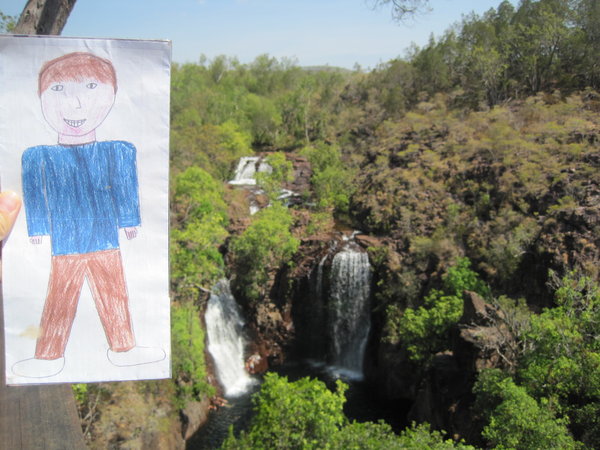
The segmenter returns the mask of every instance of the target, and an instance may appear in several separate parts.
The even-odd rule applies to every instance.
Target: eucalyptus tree
[[[12,32],[16,34],[59,35],[62,31],[71,12],[77,0],[28,0]]]

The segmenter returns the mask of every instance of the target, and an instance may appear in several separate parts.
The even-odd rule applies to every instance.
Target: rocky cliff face
[[[400,345],[394,345],[374,340],[371,344],[372,352],[368,360],[368,377],[380,390],[382,396],[391,400],[409,401],[412,405],[406,417],[406,421],[429,422],[434,428],[446,430],[451,436],[463,438],[472,443],[478,442],[483,424],[472,409],[475,398],[471,391],[479,370],[486,368],[505,368],[516,360],[516,343],[515,338],[501,310],[487,303],[476,293],[466,291],[464,295],[463,315],[453,331],[449,350],[435,354],[426,368],[411,361],[405,349]]]
[[[244,314],[247,320],[249,337],[251,342],[248,351],[248,357],[252,358],[251,371],[255,373],[261,373],[267,370],[270,365],[284,363],[295,336],[295,330],[292,314],[293,295],[290,288],[294,281],[303,277],[303,269],[307,262],[302,256],[303,249],[295,259],[293,267],[270,267],[267,281],[263,288],[264,298],[254,302],[248,302],[243,297],[241,286],[232,285],[236,296],[244,308]],[[305,157],[289,152],[285,157],[293,165],[293,179],[283,186],[286,203],[291,207],[299,205],[309,196],[312,171],[309,163]],[[268,207],[268,200],[256,186],[241,186],[234,189],[245,198],[246,203],[260,209]],[[251,221],[248,208],[240,209],[239,204],[229,230],[234,235],[241,234]],[[307,214],[301,209],[292,209],[296,229],[301,230],[306,226]],[[259,163],[268,157],[270,153],[261,153],[258,158]],[[302,233],[298,230],[295,234]]]
[[[166,381],[134,382],[102,383],[91,388],[89,401],[81,405],[87,408],[88,415],[82,414],[82,423],[90,448],[96,449],[117,448],[128,448],[185,449],[184,432],[178,413],[171,401],[173,397],[172,386]]]
[[[469,256],[476,271],[496,292],[524,298],[533,311],[552,306],[552,290],[549,286],[549,269],[562,276],[575,268],[597,280],[600,276],[600,160],[597,156],[598,132],[592,130],[583,135],[566,131],[561,141],[545,138],[522,105],[509,110],[499,110],[487,129],[474,122],[445,128],[433,124],[407,131],[408,125],[390,126],[364,144],[364,162],[356,181],[358,188],[351,205],[355,227],[369,231],[355,239],[369,254],[374,267],[373,284],[372,328],[367,347],[365,374],[384,397],[413,402],[407,419],[423,421],[475,442],[482,426],[471,408],[474,400],[471,390],[478,371],[487,367],[511,368],[517,351],[508,317],[473,293],[464,293],[464,314],[452,332],[447,351],[434,355],[427,368],[411,361],[403,346],[386,342],[386,307],[392,303],[401,310],[418,307],[427,293],[441,284],[443,274],[457,257]],[[290,357],[308,357],[323,350],[322,332],[327,311],[314,286],[327,282],[327,275],[317,281],[317,266],[330,264],[329,252],[340,235],[332,231],[304,238],[291,267],[272,272],[267,301],[250,313],[256,338],[256,352],[275,365]],[[528,154],[524,159],[513,155],[517,148],[504,145],[505,134],[527,148]],[[308,211],[294,210],[299,230],[307,220]],[[309,173],[302,160],[295,165],[297,174]],[[585,144],[582,151],[571,153],[570,145]]]

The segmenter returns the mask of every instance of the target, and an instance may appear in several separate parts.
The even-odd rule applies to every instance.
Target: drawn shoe
[[[65,360],[64,356],[59,358],[50,360],[33,358],[23,360],[16,363],[12,366],[12,372],[16,375],[28,378],[45,378],[54,376],[58,374],[63,370],[65,364]]]
[[[134,366],[158,362],[163,360],[167,357],[165,352],[162,348],[137,346],[127,351],[117,352],[109,349],[107,352],[107,356],[109,360],[113,365],[121,367]]]

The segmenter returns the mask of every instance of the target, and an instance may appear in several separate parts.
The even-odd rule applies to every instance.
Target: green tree
[[[214,387],[207,383],[207,373],[204,355],[205,351],[204,347],[205,337],[203,328],[200,322],[200,315],[197,307],[190,303],[181,304],[177,303],[172,306],[171,312],[172,316],[172,355],[173,375],[177,388],[177,406],[183,408],[188,401],[197,400],[214,395],[215,391]]]
[[[305,378],[292,382],[274,373],[268,373],[259,393],[255,394],[253,400],[255,414],[247,431],[243,431],[238,438],[234,437],[232,428],[228,437],[221,449],[346,449],[350,450],[369,449],[391,450],[396,449],[420,449],[447,450],[455,448],[469,450],[474,448],[442,438],[444,432],[430,431],[429,425],[425,424],[418,425],[414,424],[398,435],[393,432],[390,426],[383,422],[376,423],[370,422],[361,423],[349,421],[343,413],[347,385],[337,379],[335,392],[330,391],[323,382],[315,379]]]
[[[572,57],[567,59],[565,62],[568,66],[563,66],[565,71],[569,72],[575,68],[575,78],[584,81],[579,87],[584,87],[591,86],[597,89],[600,87],[600,62],[594,55],[600,54],[600,3],[595,0],[577,0],[574,7],[576,30],[572,36],[571,46],[567,50]]]
[[[444,438],[444,433],[439,431],[432,431],[428,424],[413,424],[398,435],[394,433],[389,425],[384,422],[366,422],[362,423],[352,422],[342,428],[337,435],[331,448],[337,449],[360,450],[364,449],[375,450],[403,450],[407,449],[432,450],[447,450],[454,449],[475,450],[472,446],[459,443]]]
[[[223,445],[224,449],[260,448],[269,449],[317,449],[330,448],[331,441],[346,420],[343,413],[344,395],[347,386],[338,379],[335,392],[331,392],[323,382],[306,378],[293,382],[288,382],[286,377],[281,377],[274,373],[267,373],[261,388],[260,394],[253,398],[255,414],[252,420],[249,431],[243,432],[238,440],[231,435]]]
[[[250,93],[244,98],[244,110],[248,119],[253,138],[253,143],[258,146],[272,146],[278,143],[279,134],[279,130],[282,124],[281,114],[272,100],[267,97],[263,97],[256,94]]]
[[[463,69],[461,75],[465,78],[464,87],[470,98],[470,102],[475,106],[484,101],[490,106],[495,105],[506,96],[506,71],[508,67],[507,57],[499,41],[506,38],[505,34],[511,32],[505,27],[499,28],[495,19],[495,12],[490,12],[484,19],[476,15],[471,15],[462,22],[458,43],[461,54],[457,62]]]
[[[239,125],[230,120],[223,123],[216,128],[216,132],[219,145],[210,151],[206,153],[214,163],[216,176],[221,180],[226,181],[230,180],[233,173],[233,168],[239,159],[244,156],[249,156],[253,154],[251,143],[252,138],[250,134],[242,129]]]
[[[448,36],[436,43],[435,36],[431,35],[428,44],[422,49],[414,48],[410,60],[416,72],[415,81],[415,88],[417,93],[425,93],[431,96],[436,93],[447,91],[451,86],[452,82],[451,71],[451,67],[448,63],[448,58],[452,53],[447,47],[454,42]]]
[[[219,248],[229,234],[225,228],[228,222],[227,207],[223,199],[222,186],[205,171],[197,167],[190,167],[175,178],[174,182],[172,206],[171,255],[171,281],[174,298],[182,300],[195,300],[201,289],[208,289],[224,273],[224,263]]]
[[[485,414],[487,422],[482,434],[496,448],[533,449],[551,448],[572,449],[579,448],[567,429],[565,420],[556,418],[548,401],[543,399],[539,402],[529,395],[524,387],[517,386],[512,379],[496,369],[490,369],[482,372],[474,388],[477,398],[478,406]]]
[[[265,162],[269,165],[271,171],[265,172],[259,172],[256,176],[257,183],[265,192],[271,202],[276,202],[282,191],[286,183],[293,181],[293,164],[287,159],[285,154],[281,152],[277,152],[269,155],[265,158]]]
[[[16,24],[17,18],[16,16],[9,16],[5,14],[0,11],[0,33],[4,33],[11,32]]]
[[[471,262],[468,258],[464,257],[458,259],[454,265],[448,269],[447,273],[443,278],[444,292],[461,298],[465,290],[473,291],[485,297],[490,297],[490,292],[488,286],[480,278],[478,274],[471,269]]]
[[[485,296],[489,296],[489,289],[470,268],[471,262],[466,258],[460,258],[455,265],[451,267],[443,278],[443,291],[434,289],[425,297],[423,306],[416,308],[408,308],[402,313],[396,305],[388,306],[388,341],[399,343],[408,350],[410,359],[417,361],[427,362],[436,353],[448,347],[450,330],[454,327],[462,315],[463,311],[463,294],[465,290],[473,291]]]
[[[289,211],[281,203],[275,202],[272,206],[263,209],[253,216],[253,221],[242,234],[232,239],[230,249],[233,254],[235,273],[234,285],[243,292],[246,298],[250,300],[258,300],[264,293],[265,285],[268,279],[269,269],[279,267],[289,261],[298,248],[299,240],[293,236],[290,230],[293,220]]]
[[[514,30],[510,39],[512,50],[510,58],[514,77],[526,83],[529,93],[536,93],[541,90],[548,88],[551,78],[556,77],[560,61],[561,51],[567,39],[568,33],[567,20],[569,11],[567,2],[556,0],[542,0],[535,2],[531,0],[523,0],[520,5],[514,17]]]
[[[567,419],[573,432],[590,447],[600,446],[600,425],[597,420],[600,409],[600,332],[598,328],[600,321],[600,289],[596,283],[588,277],[571,273],[559,280],[555,275],[551,278],[556,286],[555,297],[556,307],[546,309],[540,314],[531,316],[530,328],[522,338],[528,343],[527,350],[523,356],[517,374],[523,385],[537,398],[549,398],[555,402],[558,412]]]
[[[334,208],[338,212],[344,213],[348,212],[350,199],[354,190],[354,185],[352,181],[352,177],[353,171],[346,166],[343,162],[340,148],[335,145],[330,145],[323,143],[317,143],[313,146],[309,146],[302,149],[301,154],[305,155],[311,164],[312,172],[311,182],[316,198],[318,207],[322,209]]]

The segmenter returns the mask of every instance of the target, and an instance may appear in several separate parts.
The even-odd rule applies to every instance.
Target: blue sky
[[[173,40],[173,60],[180,63],[198,62],[201,53],[210,58],[220,55],[236,57],[243,63],[251,62],[257,55],[266,54],[279,58],[285,57],[294,59],[300,66],[325,65],[353,68],[356,62],[364,69],[374,68],[377,64],[403,55],[412,42],[420,46],[425,45],[431,33],[438,36],[464,15],[474,11],[479,14],[499,5],[502,0],[430,0],[432,11],[400,25],[392,20],[390,6],[372,10],[370,0],[78,0],[63,32],[64,36],[158,39]],[[19,15],[26,0],[2,0],[1,11],[10,15]]]

